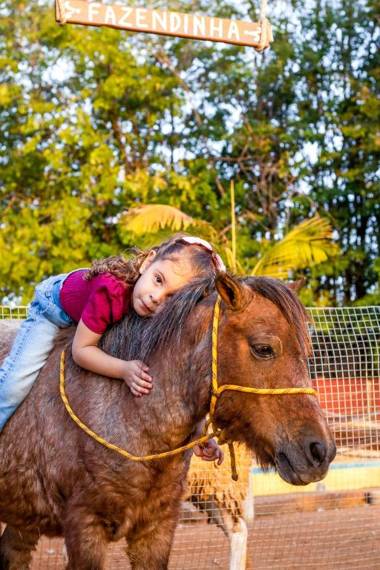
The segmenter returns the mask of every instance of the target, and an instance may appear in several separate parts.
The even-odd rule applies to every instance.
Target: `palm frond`
[[[258,262],[251,273],[253,275],[264,275],[284,279],[288,277],[289,272],[314,266],[325,261],[330,257],[336,255],[339,251],[337,245],[332,242],[332,229],[328,220],[317,215],[312,218],[301,223],[291,230],[284,238],[269,249]]]
[[[198,221],[180,210],[172,206],[160,204],[148,204],[132,208],[122,216],[120,221],[124,229],[132,232],[137,235],[142,235],[148,233],[155,233],[162,229],[170,229],[174,231],[186,230],[189,226],[198,224]]]

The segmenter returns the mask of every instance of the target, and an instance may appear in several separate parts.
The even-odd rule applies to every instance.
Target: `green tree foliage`
[[[373,290],[377,281],[378,301],[380,300],[379,281],[376,272],[376,259],[379,255],[380,245],[380,191],[378,168],[380,155],[378,130],[380,111],[380,104],[376,92],[376,85],[379,75],[379,65],[376,44],[378,29],[376,25],[376,8],[374,2],[340,0],[339,2],[318,1],[302,18],[303,29],[310,41],[298,46],[300,60],[304,63],[303,72],[303,89],[298,95],[299,117],[303,125],[308,118],[308,128],[301,131],[305,147],[312,145],[314,157],[305,155],[304,177],[310,189],[309,197],[314,203],[314,209],[327,213],[338,232],[338,237],[343,255],[333,267],[326,267],[325,278],[319,280],[319,288],[330,289],[333,295],[339,293],[341,300],[347,303],[370,295],[369,301],[374,302]]]
[[[43,0],[27,3],[22,0],[3,0],[0,9],[0,124],[0,295],[21,294],[28,301],[35,283],[45,276],[88,264],[91,259],[119,252],[133,244],[150,245],[151,236],[137,235],[126,224],[125,211],[146,204],[166,204],[207,223],[196,231],[227,246],[230,239],[230,180],[236,181],[236,213],[238,225],[238,258],[244,271],[251,272],[261,256],[298,224],[318,213],[329,219],[344,255],[328,259],[310,270],[301,270],[309,279],[308,301],[350,302],[366,299],[376,301],[379,249],[379,191],[376,180],[378,153],[375,125],[379,110],[375,95],[375,80],[379,73],[375,57],[375,5],[373,0],[333,0],[289,1],[287,5],[274,1],[268,4],[276,37],[271,50],[261,55],[248,48],[69,25],[57,26],[50,2]],[[149,6],[228,17],[257,19],[259,2],[217,0],[155,1]],[[156,239],[164,237],[166,230],[160,228]]]

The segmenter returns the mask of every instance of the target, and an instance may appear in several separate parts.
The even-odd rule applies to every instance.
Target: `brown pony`
[[[32,552],[41,534],[65,536],[70,570],[103,570],[107,543],[126,537],[129,560],[134,570],[165,570],[167,566],[191,452],[152,462],[135,463],[101,446],[79,429],[67,414],[58,393],[59,359],[62,348],[70,342],[73,331],[62,334],[30,394],[5,427],[0,437],[0,519],[7,525],[0,542],[0,570],[27,570]],[[123,382],[108,379],[80,369],[67,356],[66,373],[67,392],[73,407],[83,421],[108,440],[137,455],[142,455],[172,449],[187,442],[195,435],[207,412],[210,400],[211,350],[211,323],[216,294],[212,282],[200,281],[179,292],[158,315],[146,320],[131,315],[104,335],[103,350],[121,358],[146,360],[154,379],[154,388],[149,396],[135,399]],[[219,333],[219,383],[271,388],[309,386],[306,358],[309,350],[306,314],[293,292],[280,282],[266,278],[235,279],[223,274],[215,282],[223,301]],[[262,466],[275,466],[284,480],[297,485],[303,485],[323,478],[335,453],[335,447],[317,399],[309,395],[261,396],[224,391],[217,406],[215,419],[232,440],[245,443],[254,452]],[[4,356],[11,340],[9,335],[0,352]]]

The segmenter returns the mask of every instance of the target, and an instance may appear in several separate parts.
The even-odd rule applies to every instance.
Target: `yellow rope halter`
[[[260,395],[278,395],[301,394],[315,395],[318,393],[312,388],[279,388],[275,389],[257,388],[245,387],[237,385],[228,384],[220,386],[218,384],[217,348],[218,344],[218,329],[221,299],[219,295],[215,305],[214,312],[212,338],[212,391],[209,416],[212,424],[217,401],[220,395],[225,391],[229,390]]]
[[[80,419],[73,410],[69,402],[65,389],[64,367],[65,351],[62,351],[60,361],[60,392],[61,398],[69,415],[73,420],[86,434],[105,447],[116,452],[130,460],[137,462],[149,461],[169,457],[193,448],[195,445],[203,443],[218,435],[218,433],[214,433],[206,434],[186,445],[164,452],[142,456],[137,456],[123,449],[116,445],[109,442],[91,429],[85,424]]]
[[[263,395],[303,394],[316,395],[316,391],[311,388],[264,389],[244,387],[236,385],[226,385],[218,386],[218,368],[217,363],[218,331],[221,297],[218,295],[215,305],[213,318],[212,341],[212,389],[209,416],[205,426],[203,435],[187,444],[168,451],[142,456],[138,456],[134,455],[114,444],[110,443],[83,423],[73,410],[68,400],[65,389],[65,351],[62,351],[60,361],[60,394],[63,402],[68,413],[75,423],[88,435],[100,444],[109,449],[116,452],[132,461],[139,462],[161,459],[179,454],[207,441],[216,436],[223,439],[222,430],[215,425],[214,417],[217,401],[221,394],[227,390]],[[235,481],[237,477],[234,451],[232,442],[228,443],[231,456],[231,460],[232,476]],[[211,424],[212,432],[208,434],[208,429]]]

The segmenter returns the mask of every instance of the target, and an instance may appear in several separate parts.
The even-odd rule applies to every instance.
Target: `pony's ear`
[[[298,280],[290,283],[287,283],[287,287],[293,291],[294,293],[298,294],[299,292],[306,283],[306,279],[303,277]]]
[[[249,293],[245,287],[237,280],[227,273],[218,273],[215,283],[216,287],[219,294],[228,307],[236,311],[243,309],[246,306],[250,299]]]

